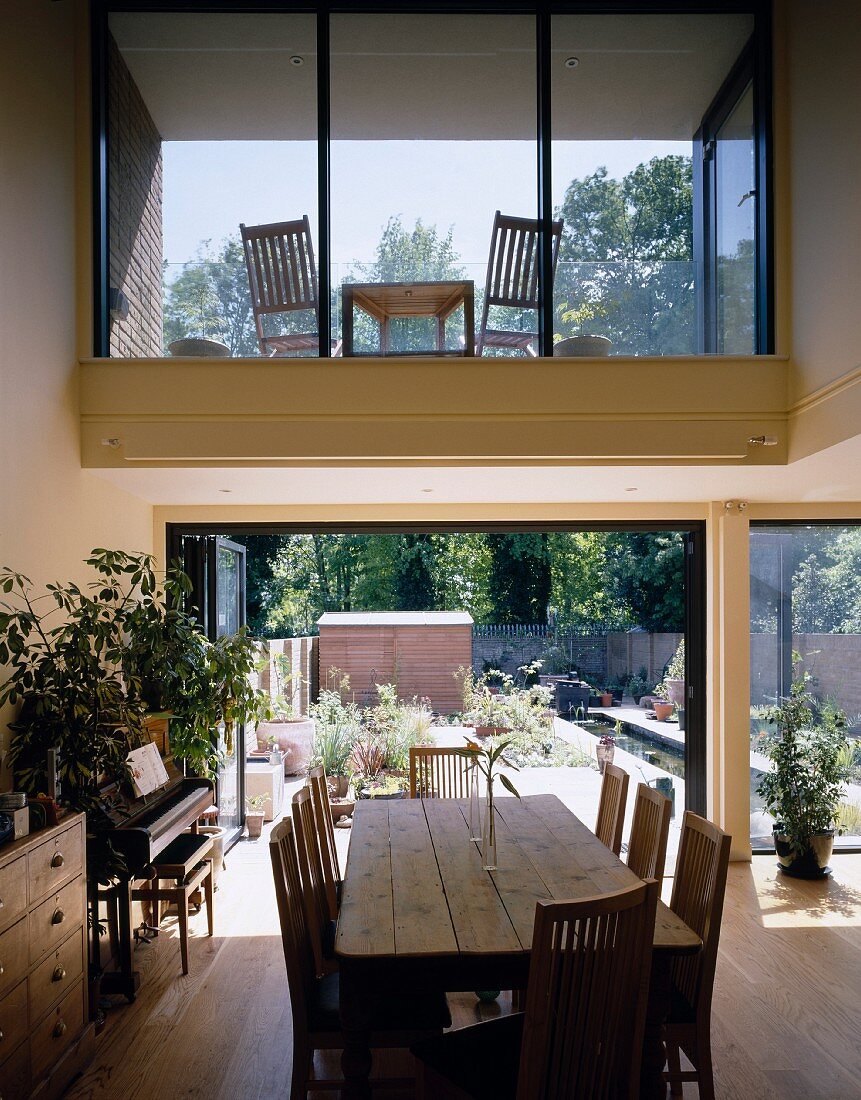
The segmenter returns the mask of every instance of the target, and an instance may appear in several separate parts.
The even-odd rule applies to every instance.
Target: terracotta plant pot
[[[269,740],[274,734],[277,748],[284,754],[284,767],[286,775],[297,775],[306,774],[310,765],[311,751],[315,730],[315,722],[309,718],[293,718],[259,723],[257,729],[258,747],[268,747]]]
[[[261,835],[265,816],[264,811],[255,811],[246,811],[246,821],[247,831],[249,839],[259,839]]]
[[[611,692],[604,692],[601,696],[602,703],[600,704],[605,708],[612,707],[614,704],[613,700],[613,696]]]
[[[476,738],[481,741],[491,737],[502,737],[510,732],[506,727],[492,726],[483,726],[477,725],[473,727]]]
[[[672,703],[666,702],[656,701],[654,703],[654,708],[656,720],[660,722],[666,721],[672,715],[674,707]]]
[[[342,818],[350,816],[353,812],[355,808],[355,800],[343,797],[339,797],[334,799],[330,799],[330,806],[333,822],[336,822]]]
[[[330,800],[336,798],[345,798],[347,794],[349,786],[349,778],[346,776],[336,776],[332,775],[327,777],[327,785]]]

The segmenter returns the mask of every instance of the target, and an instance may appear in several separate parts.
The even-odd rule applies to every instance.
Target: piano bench
[[[157,931],[160,917],[160,902],[177,905],[183,975],[188,974],[188,909],[190,896],[203,886],[207,912],[208,933],[210,937],[214,934],[213,882],[211,852],[213,844],[213,837],[203,834],[184,833],[176,837],[152,864],[155,873],[147,885],[133,890],[131,899],[150,903],[152,921]],[[175,884],[162,886],[161,881],[171,879]]]

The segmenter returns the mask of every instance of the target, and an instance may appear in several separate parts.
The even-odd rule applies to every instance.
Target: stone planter
[[[312,746],[315,730],[314,720],[307,718],[293,718],[295,719],[276,720],[259,723],[257,729],[258,746],[268,748],[269,738],[274,735],[277,748],[283,753],[285,775],[297,775],[306,774],[309,768]]]
[[[337,822],[344,817],[348,817],[353,813],[355,806],[355,800],[344,797],[337,797],[334,799],[330,799],[330,806],[333,822]]]
[[[167,347],[172,356],[205,357],[221,358],[230,356],[230,350],[228,346],[218,341],[206,338],[186,337],[171,342]]]
[[[597,335],[583,335],[563,339],[554,345],[554,356],[569,357],[608,357],[613,346],[611,340],[605,336]]]
[[[262,834],[262,830],[264,822],[264,811],[250,810],[246,812],[246,823],[248,839],[259,839]]]
[[[670,700],[678,707],[684,706],[685,698],[685,681],[682,679],[671,679],[667,678],[664,682]]]

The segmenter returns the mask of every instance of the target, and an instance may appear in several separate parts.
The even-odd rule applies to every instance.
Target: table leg
[[[664,1024],[669,1010],[671,993],[671,960],[662,953],[656,952],[653,956],[642,1053],[640,1100],[666,1100],[667,1086],[662,1077],[666,1058],[663,1036]]]
[[[370,1045],[370,1023],[368,1003],[368,986],[343,958],[340,963],[340,1010],[344,1042],[341,1063],[344,1085],[341,1092],[342,1100],[371,1100],[371,1091],[369,1080],[372,1064]]]

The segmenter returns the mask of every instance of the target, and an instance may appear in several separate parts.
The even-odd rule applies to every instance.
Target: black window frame
[[[554,307],[552,289],[551,224],[553,216],[551,146],[552,103],[550,63],[553,15],[569,14],[711,14],[748,13],[755,19],[752,43],[757,149],[757,355],[773,353],[772,133],[771,0],[721,3],[714,0],[669,0],[640,4],[627,0],[432,0],[382,0],[376,3],[350,0],[287,3],[283,0],[147,0],[91,0],[93,224],[93,353],[97,358],[110,356],[109,331],[108,143],[107,76],[108,17],[111,12],[137,12],[315,14],[317,18],[317,126],[318,205],[319,357],[326,360],[331,355],[330,120],[329,17],[338,14],[526,14],[535,16],[537,117],[536,121],[537,209],[542,228],[539,240],[539,267],[538,354],[552,354]],[[695,196],[694,222],[695,252],[703,246],[702,223],[707,197],[699,182],[697,135],[692,135]],[[703,314],[699,310],[701,354],[708,351]]]

